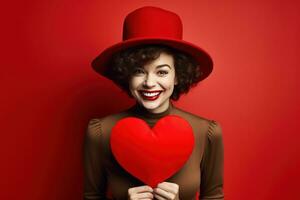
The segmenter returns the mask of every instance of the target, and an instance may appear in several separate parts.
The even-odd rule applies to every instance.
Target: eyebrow
[[[167,64],[160,64],[162,65],[157,65],[156,68],[161,68],[166,66],[170,68],[171,70],[171,67]]]

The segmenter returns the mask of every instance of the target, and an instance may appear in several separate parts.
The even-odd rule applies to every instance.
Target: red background
[[[225,147],[225,195],[227,200],[236,200],[297,199],[300,174],[299,142],[300,138],[298,128],[300,115],[299,96],[299,61],[300,43],[299,32],[300,28],[299,15],[300,4],[295,1],[187,1],[119,1],[115,0],[103,1],[14,1],[1,6],[1,34],[0,109],[1,131],[0,199],[53,200],[82,199],[83,176],[81,163],[82,141],[88,119],[119,111],[134,103],[112,83],[93,72],[89,63],[103,49],[121,40],[122,22],[125,15],[136,8],[146,5],[158,6],[176,12],[181,16],[184,26],[184,39],[197,44],[209,52],[213,58],[215,63],[212,75],[183,97],[174,105],[207,118],[216,120],[222,125]]]

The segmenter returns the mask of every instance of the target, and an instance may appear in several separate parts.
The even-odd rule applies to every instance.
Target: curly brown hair
[[[107,69],[108,70],[103,73],[115,83],[131,97],[132,97],[131,93],[129,89],[129,81],[132,74],[137,67],[140,67],[158,58],[162,52],[172,55],[174,60],[175,74],[177,78],[178,84],[174,86],[173,92],[170,98],[173,100],[177,101],[182,94],[188,92],[190,88],[196,86],[201,79],[201,74],[200,67],[191,56],[173,48],[165,45],[155,44],[148,44],[129,48],[119,52],[115,54],[111,60]]]

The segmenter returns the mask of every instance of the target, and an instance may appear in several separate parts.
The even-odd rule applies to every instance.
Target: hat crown
[[[146,6],[135,10],[127,15],[124,21],[123,28],[123,41],[136,38],[141,38],[145,37],[152,38],[150,37],[156,38],[155,37],[175,39],[182,39],[182,23],[180,17],[175,13],[156,7]]]

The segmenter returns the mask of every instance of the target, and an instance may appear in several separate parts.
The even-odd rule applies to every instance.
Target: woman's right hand
[[[152,193],[153,193],[153,189],[149,186],[148,185],[144,185],[144,186],[133,187],[128,189],[128,200],[136,200],[140,199],[147,200],[152,200],[154,197]]]

